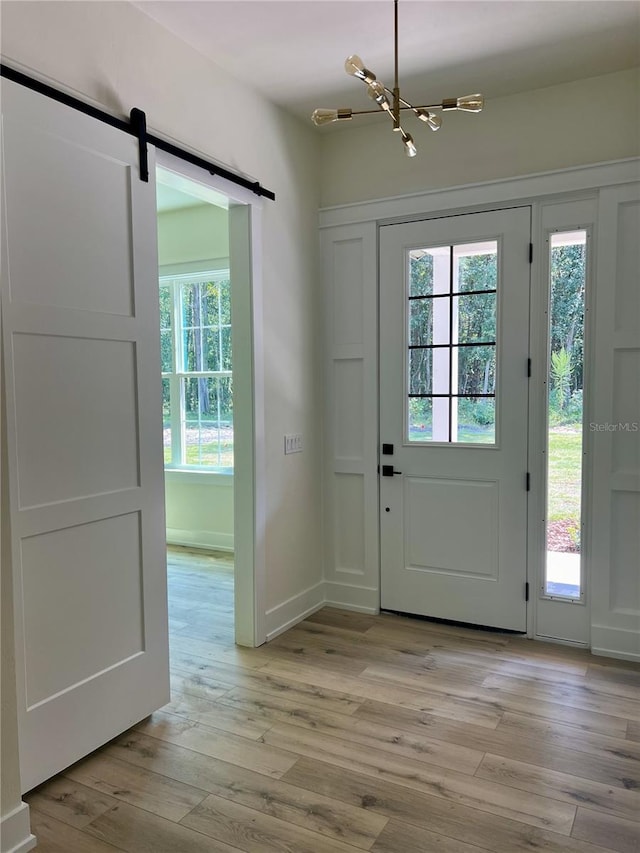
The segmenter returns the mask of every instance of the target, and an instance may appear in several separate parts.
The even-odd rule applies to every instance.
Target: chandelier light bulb
[[[349,74],[363,80],[367,84],[373,83],[376,79],[376,75],[364,66],[362,59],[356,55],[350,55],[345,61],[345,71]]]
[[[442,106],[443,111],[452,110],[458,110],[476,113],[482,111],[484,104],[484,98],[482,94],[476,93],[477,94],[468,95],[457,98],[443,99]]]
[[[436,131],[442,126],[442,119],[431,112],[421,108],[413,110],[418,118],[429,126],[431,130]]]
[[[349,120],[352,118],[352,109],[333,109],[319,108],[314,111],[311,117],[312,122],[317,126],[320,126],[338,121]]]
[[[367,90],[369,97],[373,100],[383,109],[387,111],[391,111],[391,105],[387,96],[385,88],[382,83],[375,81],[368,85]]]
[[[484,104],[484,99],[482,94],[477,93],[470,95],[464,96],[457,99],[457,109],[460,110],[476,113],[482,111]]]
[[[405,154],[409,157],[415,157],[417,154],[417,149],[411,135],[407,133],[400,127],[400,131],[403,143],[405,147]]]
[[[311,118],[313,122],[316,126],[320,126],[334,122],[338,120],[338,114],[336,109],[329,109],[319,108],[314,111]]]

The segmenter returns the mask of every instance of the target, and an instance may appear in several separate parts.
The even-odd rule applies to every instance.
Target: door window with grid
[[[497,324],[497,240],[415,249],[408,251],[407,300],[407,432],[409,442],[479,443],[495,444],[495,423]]]
[[[196,469],[224,473],[233,472],[233,412],[230,279],[228,269],[184,275],[160,277],[161,352],[162,358],[164,450],[165,468]]]

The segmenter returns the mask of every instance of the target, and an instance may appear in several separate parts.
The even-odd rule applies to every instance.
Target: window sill
[[[214,471],[210,472],[184,469],[179,469],[165,468],[165,481],[168,483],[185,483],[196,484],[205,486],[232,487],[234,482],[233,471],[224,472]]]

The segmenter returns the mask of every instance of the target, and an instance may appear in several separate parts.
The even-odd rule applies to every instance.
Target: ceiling
[[[227,210],[229,206],[229,198],[223,194],[204,184],[198,183],[181,174],[157,166],[156,171],[156,204],[158,213],[185,209],[206,204],[212,205]]]
[[[156,186],[156,201],[158,213],[161,213],[174,210],[185,209],[204,204],[201,200],[193,196],[158,182]]]
[[[621,70],[640,64],[640,2],[633,0],[447,0],[399,0],[400,85],[403,96],[416,104],[479,91],[492,98]],[[315,106],[371,108],[363,85],[343,71],[344,58],[357,52],[384,83],[393,86],[393,0],[187,0],[141,0],[134,4],[157,22],[230,73],[255,87],[271,100],[307,120]]]

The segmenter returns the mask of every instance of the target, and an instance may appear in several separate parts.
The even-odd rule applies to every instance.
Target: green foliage
[[[564,412],[567,422],[573,424],[581,426],[583,415],[583,394],[582,390],[577,390],[571,394],[565,408]]]
[[[550,341],[551,360],[550,367],[549,419],[550,425],[567,424],[580,424],[582,420],[582,403],[583,387],[585,267],[585,245],[568,245],[551,249],[551,298],[550,302],[551,318]]]
[[[565,405],[568,399],[570,392],[573,369],[570,353],[563,347],[560,349],[551,353],[551,376],[555,393],[555,401],[560,411],[564,411]]]
[[[494,400],[481,398],[476,400],[472,398],[463,398],[458,400],[458,419],[461,424],[465,423],[474,424],[481,426],[489,426],[493,424],[495,420],[495,407]]]
[[[183,350],[185,371],[224,371],[232,369],[230,282],[211,281],[183,285],[181,289],[182,317],[184,331]],[[185,406],[187,418],[218,417],[219,405],[225,419],[231,419],[232,399],[229,380],[189,379],[185,383]]]
[[[581,245],[558,246],[551,250],[551,330],[550,351],[554,353],[564,349],[570,355],[572,368],[569,393],[583,389],[584,321],[585,274],[585,246]]]
[[[495,254],[471,255],[459,258],[458,281],[459,291],[466,292],[493,289],[497,289],[497,259]]]
[[[171,314],[171,292],[169,286],[164,286],[160,288],[160,317],[161,339],[161,368],[162,372],[171,372],[173,359],[172,327]]]
[[[421,296],[428,295],[433,293],[433,256],[430,254],[426,254],[419,258],[411,258],[410,263],[410,296]]]
[[[572,518],[567,528],[567,532],[571,540],[571,543],[576,552],[579,553],[581,549],[580,547],[581,541],[579,520]]]
[[[448,343],[449,308],[457,315],[457,343],[462,344],[486,344],[482,346],[462,346],[454,348],[454,356],[457,360],[457,372],[454,382],[453,393],[477,395],[495,393],[496,371],[496,294],[479,292],[497,288],[497,262],[495,254],[469,255],[458,259],[458,277],[453,289],[461,295],[452,298],[448,295],[433,295],[433,255],[427,254],[410,262],[410,295],[414,297],[410,302],[409,333],[411,345],[428,348],[410,350],[409,387],[411,394],[429,394],[433,392],[434,352],[443,352],[429,348],[434,344]],[[481,398],[460,398],[459,405],[460,424],[485,427],[494,423],[494,401]],[[431,425],[430,409],[426,417],[424,403],[418,410],[418,400],[412,400],[411,424]],[[439,339],[434,339],[434,316],[436,329],[438,316],[444,319]]]

